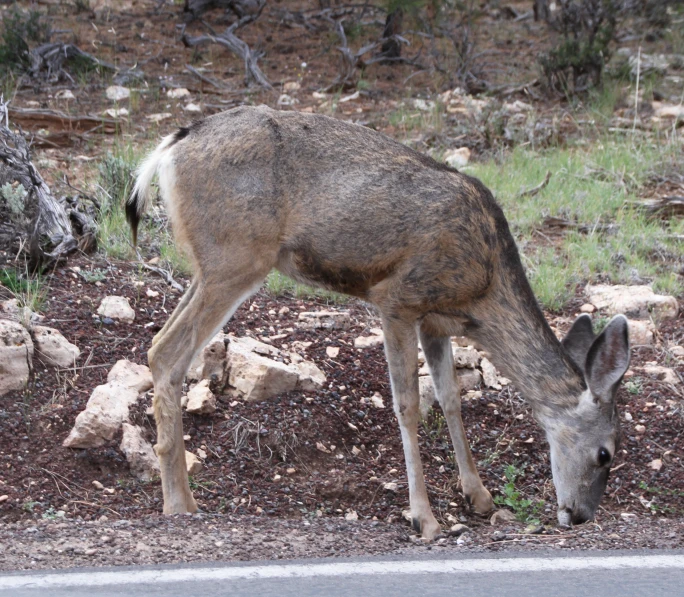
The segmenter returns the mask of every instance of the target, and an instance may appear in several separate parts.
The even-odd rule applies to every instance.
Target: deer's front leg
[[[384,318],[383,323],[386,351],[392,388],[394,409],[399,422],[408,476],[411,515],[414,529],[420,532],[424,540],[433,540],[440,532],[440,527],[431,510],[426,490],[419,450],[417,432],[419,417],[419,391],[418,386],[417,335],[414,325],[402,323]]]
[[[458,466],[462,489],[466,499],[472,506],[476,513],[485,514],[493,510],[493,502],[490,492],[484,487],[474,463],[465,432],[461,416],[460,388],[457,378],[454,374],[454,367],[453,356],[449,337],[433,336],[421,329],[420,334],[421,343],[434,385],[436,395],[445,416],[452,441]]]

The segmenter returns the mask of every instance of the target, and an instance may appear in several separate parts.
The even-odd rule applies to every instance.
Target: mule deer
[[[560,524],[580,523],[594,517],[620,439],[615,393],[630,360],[626,318],[617,315],[596,338],[588,315],[579,317],[562,343],[554,336],[535,300],[503,212],[481,182],[422,155],[370,129],[318,115],[276,111],[263,107],[240,107],[205,119],[166,137],[141,166],[126,212],[136,240],[138,223],[151,197],[151,182],[156,173],[177,241],[184,245],[194,265],[194,280],[173,314],[153,340],[148,356],[155,384],[154,402],[165,514],[196,511],[186,472],[180,402],[181,384],[194,356],[275,268],[301,282],[356,296],[375,305],[381,313],[395,412],[399,422],[407,468],[413,527],[429,541],[441,530],[431,510],[423,476],[418,444],[419,404],[417,353],[420,339],[455,449],[463,493],[478,514],[492,510],[492,498],[478,476],[461,419],[458,381],[454,375],[450,336],[463,334],[490,353],[491,360],[522,390],[549,441]]]

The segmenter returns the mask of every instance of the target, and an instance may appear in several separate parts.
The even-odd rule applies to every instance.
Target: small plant
[[[100,268],[96,268],[92,270],[85,270],[80,272],[81,277],[87,282],[90,283],[100,282],[106,279],[106,271]]]
[[[28,193],[21,183],[17,182],[14,185],[9,182],[0,187],[0,198],[2,198],[6,204],[10,213],[11,218],[15,221],[20,220],[23,215],[25,206],[25,201]]]
[[[637,395],[641,393],[643,385],[642,379],[635,377],[625,382],[625,388],[629,393],[633,395]]]
[[[37,11],[30,11],[26,14],[15,5],[3,15],[2,24],[0,30],[0,76],[4,77],[12,72],[24,72],[30,66],[29,51],[29,42],[42,43],[49,41],[51,34],[50,24],[42,19],[41,13]]]
[[[51,506],[40,516],[45,520],[55,520],[59,518],[63,518],[65,516],[65,512],[62,510],[56,510]]]
[[[433,408],[430,408],[426,416],[421,421],[424,430],[427,436],[431,439],[437,439],[443,436],[444,431],[446,428],[446,420],[443,414],[437,411]]]
[[[522,497],[522,494],[516,488],[516,482],[524,472],[524,468],[519,468],[514,465],[508,465],[505,470],[504,474],[506,481],[503,490],[503,495],[494,497],[494,501],[497,505],[509,507],[515,515],[517,520],[524,523],[540,524],[539,516],[543,509],[545,502],[541,500],[535,501]]]
[[[30,500],[26,500],[22,505],[22,510],[29,513],[33,513],[35,507],[40,504],[39,502]]]

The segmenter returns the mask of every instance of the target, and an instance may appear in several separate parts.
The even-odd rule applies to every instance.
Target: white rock
[[[140,427],[131,425],[127,423],[123,423],[123,434],[120,449],[125,455],[129,464],[131,472],[139,479],[143,481],[148,481],[160,472],[160,468],[158,459],[150,443],[145,440]]]
[[[530,112],[534,110],[534,107],[530,104],[528,104],[520,100],[516,100],[511,103],[503,103],[503,110],[509,113],[514,113]]]
[[[432,379],[430,376],[419,376],[419,389],[420,399],[419,408],[422,419],[426,417],[430,409],[436,400],[436,396]]]
[[[288,93],[300,90],[301,86],[300,82],[294,81],[287,81],[283,86],[283,90]]]
[[[452,349],[454,361],[454,366],[457,368],[467,368],[474,369],[478,367],[481,361],[481,357],[478,351],[471,346],[465,348],[456,346],[452,346]]]
[[[308,330],[325,329],[334,329],[345,330],[349,328],[351,321],[349,312],[343,311],[319,311],[315,312],[303,312],[298,315],[297,327]]]
[[[655,110],[654,115],[659,118],[673,118],[684,119],[684,105],[659,105]],[[654,104],[657,102],[653,102]]]
[[[150,369],[146,366],[123,359],[118,361],[110,371],[107,377],[108,382],[117,384],[130,389],[134,390],[138,393],[146,392],[153,387],[153,379]]]
[[[589,303],[584,303],[580,308],[580,312],[583,313],[592,313],[596,311],[596,310],[595,306]]]
[[[490,523],[493,525],[505,524],[513,522],[517,519],[514,514],[508,510],[500,509],[493,513],[490,519]]]
[[[166,94],[168,98],[174,99],[178,99],[191,96],[191,94],[189,90],[185,88],[176,88],[172,89],[169,89]]]
[[[679,307],[675,297],[655,294],[650,286],[600,285],[587,285],[585,291],[591,303],[599,309],[604,310],[610,315],[623,314],[629,318],[638,319],[648,319],[652,315],[662,320],[676,318]]]
[[[654,339],[655,325],[649,320],[633,320],[629,319],[628,323],[629,341],[631,346],[642,346],[653,345]]]
[[[61,367],[72,367],[80,354],[80,349],[76,346],[68,341],[58,330],[52,328],[40,326],[33,327],[33,336],[36,350],[49,364]]]
[[[462,392],[470,391],[480,386],[482,382],[482,376],[479,370],[463,369],[456,370],[456,372],[460,388]]]
[[[184,111],[191,113],[200,113],[203,111],[202,110],[201,106],[194,103],[187,103],[183,108]]]
[[[238,338],[239,337],[228,336],[231,345],[240,350],[247,350],[263,356],[277,357],[281,355],[281,351],[277,348],[271,345],[247,336]],[[295,343],[293,343],[294,348]]]
[[[298,388],[303,391],[316,391],[322,389],[326,381],[326,377],[322,371],[311,361],[303,361],[293,366],[299,375]]]
[[[166,113],[160,113],[150,114],[145,117],[149,120],[149,121],[157,123],[172,117],[171,113],[164,112]]]
[[[363,349],[381,345],[384,343],[384,335],[374,335],[372,336],[360,336],[354,339],[354,344],[355,348]]]
[[[637,517],[635,513],[624,512],[620,514],[620,515],[623,520],[627,522],[632,522],[636,521]]]
[[[186,407],[187,412],[193,414],[210,414],[216,411],[216,398],[209,387],[209,380],[203,379],[188,392],[188,399]]]
[[[194,454],[188,451],[185,451],[186,468],[189,475],[195,475],[200,473],[203,469],[203,464],[201,460]]]
[[[115,101],[121,101],[130,98],[131,93],[129,89],[121,86],[115,85],[111,85],[106,90],[106,96],[108,100]]]
[[[267,358],[245,349],[242,345],[232,342],[229,346],[229,362],[230,366],[229,383],[245,400],[254,401],[264,400],[285,392],[294,391],[299,381],[299,373],[294,368]]]
[[[462,148],[453,149],[446,151],[443,158],[445,163],[453,168],[462,168],[468,164],[471,156],[471,150],[466,147],[460,147]]]
[[[373,407],[380,409],[384,409],[385,407],[383,399],[381,395],[377,392],[375,392],[370,398],[370,402]]]
[[[107,317],[129,323],[135,320],[135,312],[129,304],[128,298],[119,296],[108,296],[103,298],[98,308],[97,313],[103,317]]]
[[[345,520],[350,521],[354,521],[358,520],[358,515],[356,511],[355,510],[351,510],[346,513],[345,514]]]
[[[138,400],[138,392],[134,389],[120,385],[114,381],[95,388],[89,399],[85,409],[77,417],[74,426],[69,435],[63,442],[63,446],[74,448],[88,448],[101,446],[112,439],[128,418],[129,408]]]
[[[642,369],[645,374],[664,383],[675,385],[680,384],[680,379],[674,370],[667,367],[656,365],[645,365]]]
[[[299,103],[297,99],[287,94],[281,94],[277,101],[277,105],[282,106],[292,106]]]
[[[661,459],[654,459],[654,460],[650,462],[649,466],[652,470],[659,471],[660,471],[663,465],[663,463]]]
[[[112,118],[116,118],[128,116],[129,112],[127,108],[121,107],[123,108],[111,108],[104,111],[103,114]]]
[[[498,381],[498,376],[495,368],[493,364],[486,358],[482,358],[480,365],[482,372],[484,383],[486,386],[494,389],[501,390],[502,388]]]
[[[187,377],[190,380],[195,380],[210,379],[216,383],[218,387],[222,387],[225,381],[227,364],[227,349],[226,344],[230,339],[222,332],[218,332],[195,358],[191,364]]]
[[[20,307],[17,299],[9,299],[0,303],[0,313],[2,316],[0,319],[9,319],[21,323],[24,327],[29,328],[33,325],[38,324],[45,319],[45,317],[33,312],[29,307]]]
[[[0,318],[0,396],[12,391],[21,390],[25,387],[28,381],[32,365],[32,360],[34,349],[33,343],[27,330],[18,322]]]
[[[398,484],[395,482],[387,482],[383,484],[383,488],[388,491],[395,492],[399,491],[398,490]]]
[[[339,354],[340,349],[341,348],[337,347],[328,346],[327,348],[326,346],[326,355],[330,358],[336,358]]]
[[[55,94],[55,99],[68,100],[75,100],[76,98],[72,91],[68,89],[64,89],[59,91]]]
[[[427,100],[420,98],[413,98],[411,104],[417,109],[421,111],[432,111],[435,107],[435,102],[431,100]]]
[[[684,347],[679,345],[675,345],[670,348],[670,352],[675,358],[680,359],[684,358]]]

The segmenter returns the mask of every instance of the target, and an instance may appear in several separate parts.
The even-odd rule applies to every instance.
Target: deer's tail
[[[137,243],[137,235],[139,223],[149,205],[152,198],[151,188],[152,180],[159,170],[162,162],[167,155],[171,147],[178,141],[188,135],[188,129],[181,128],[174,133],[165,137],[162,141],[145,159],[138,167],[136,181],[132,192],[125,205],[126,218],[131,228],[134,247]]]

